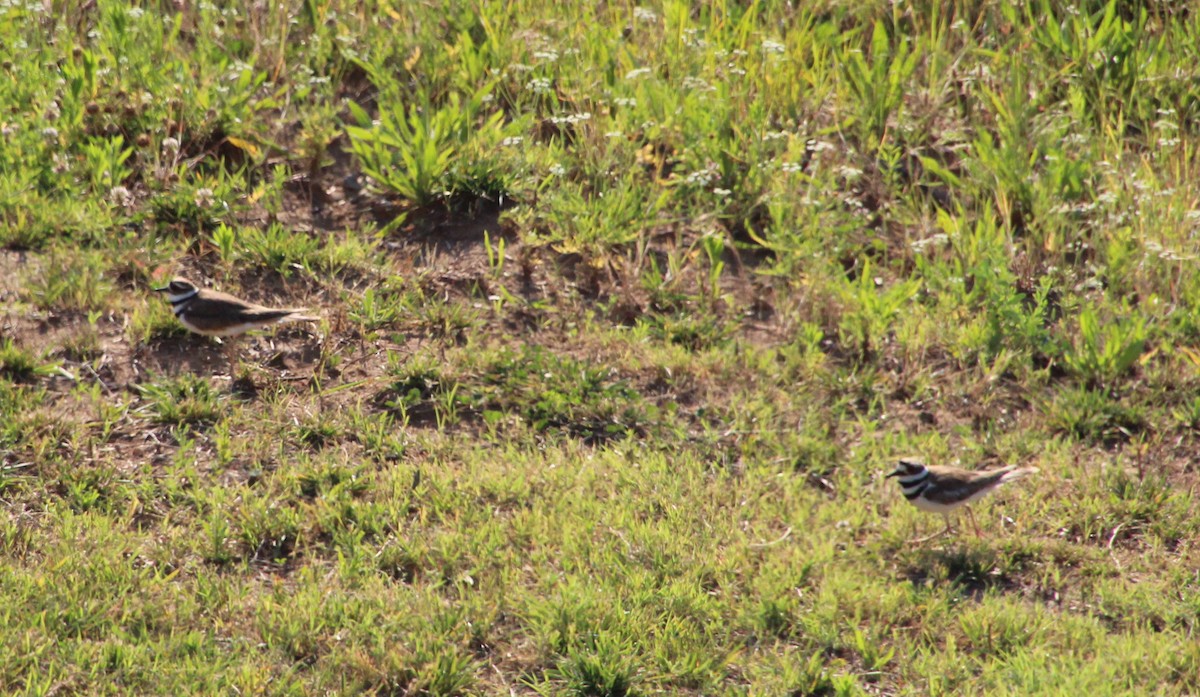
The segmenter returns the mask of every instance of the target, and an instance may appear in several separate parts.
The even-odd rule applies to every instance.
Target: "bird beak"
[[[169,290],[170,286],[169,285],[161,288],[153,288],[152,290],[155,292],[165,292]]]
[[[902,470],[898,468],[897,469],[891,472],[885,476],[885,478],[889,478],[893,477],[898,476],[902,474]]]

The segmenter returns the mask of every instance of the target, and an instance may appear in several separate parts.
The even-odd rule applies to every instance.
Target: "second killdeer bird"
[[[245,301],[231,295],[213,290],[200,288],[186,279],[176,277],[165,287],[153,289],[157,292],[165,292],[176,316],[187,329],[198,334],[215,337],[234,337],[249,331],[288,321],[317,321],[317,318],[305,315],[306,310],[297,308],[270,308]],[[231,378],[233,374],[232,356],[230,356]]]
[[[943,514],[947,526],[941,532],[916,541],[924,541],[945,534],[951,530],[949,514],[960,507],[965,507],[977,534],[980,530],[968,505],[1007,482],[1038,471],[1035,467],[1022,468],[1013,466],[987,471],[970,471],[948,466],[926,466],[917,458],[903,458],[898,461],[897,468],[886,477],[897,477],[905,498],[921,510]]]

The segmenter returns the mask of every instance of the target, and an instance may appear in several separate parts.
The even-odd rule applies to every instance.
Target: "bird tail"
[[[305,308],[296,308],[290,310],[288,315],[285,316],[279,321],[284,322],[316,322],[321,321],[319,317],[312,316],[305,314],[308,310]]]
[[[1037,473],[1040,469],[1030,466],[1032,467],[1021,467],[1013,468],[1004,475],[1000,481],[1003,483],[1018,479],[1031,474]]]

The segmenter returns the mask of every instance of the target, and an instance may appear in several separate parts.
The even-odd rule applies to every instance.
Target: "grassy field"
[[[1195,502],[1200,416],[1200,16],[1185,2],[778,2],[403,0],[230,3],[0,0],[0,693],[30,695],[710,695],[1195,694],[1200,692],[1200,525]],[[943,523],[909,505],[886,474],[903,454],[974,469],[1017,463],[1042,470],[975,506],[983,531],[912,544]],[[321,322],[289,325],[238,342],[233,376],[217,343],[185,332],[155,288],[176,274],[266,304],[309,307]]]

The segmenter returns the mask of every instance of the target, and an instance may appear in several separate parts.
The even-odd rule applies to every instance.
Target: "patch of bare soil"
[[[0,304],[6,307],[11,307],[19,298],[21,274],[26,271],[29,261],[27,252],[4,249],[0,249]]]

